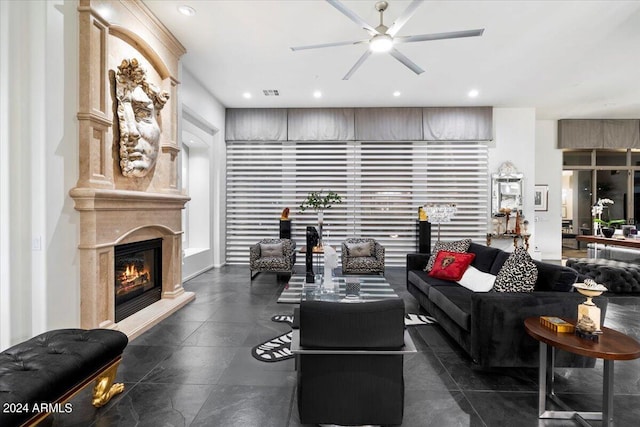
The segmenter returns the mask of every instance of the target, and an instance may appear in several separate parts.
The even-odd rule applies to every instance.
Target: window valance
[[[558,121],[558,148],[577,149],[629,149],[640,148],[640,120],[636,119],[564,119]]]
[[[226,140],[263,141],[286,141],[288,128],[287,123],[287,117],[288,113],[287,109],[257,109],[226,109],[226,124],[225,126]]]
[[[354,123],[354,109],[350,108],[315,108],[311,109],[288,109],[288,132],[289,140],[296,141],[340,141],[355,140]]]
[[[356,141],[484,141],[493,139],[492,107],[410,107],[396,108],[307,108],[285,109],[226,109],[226,141]]]
[[[431,141],[487,141],[493,139],[492,120],[492,107],[429,107],[423,109],[424,140]]]

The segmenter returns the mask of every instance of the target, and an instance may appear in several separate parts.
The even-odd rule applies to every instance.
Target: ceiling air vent
[[[279,91],[277,90],[265,90],[267,89],[263,90],[264,96],[279,96]]]

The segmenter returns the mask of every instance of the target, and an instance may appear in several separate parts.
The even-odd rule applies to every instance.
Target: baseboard
[[[203,268],[198,271],[182,278],[183,282],[185,282],[213,268],[217,268],[213,264]]]

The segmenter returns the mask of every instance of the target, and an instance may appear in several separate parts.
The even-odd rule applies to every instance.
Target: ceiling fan
[[[424,0],[413,0],[396,21],[389,28],[383,24],[383,14],[389,5],[387,1],[378,1],[375,5],[376,10],[380,13],[380,24],[375,28],[364,21],[361,17],[337,0],[325,0],[354,22],[370,33],[371,38],[361,40],[292,47],[292,51],[349,45],[368,44],[368,49],[342,79],[347,81],[373,52],[387,52],[418,75],[425,71],[395,48],[395,44],[479,36],[483,35],[484,29],[470,30],[408,36],[395,36],[412,16]]]

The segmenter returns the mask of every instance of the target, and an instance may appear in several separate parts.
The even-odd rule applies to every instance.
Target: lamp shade
[[[456,205],[452,203],[444,203],[440,204],[434,203],[429,203],[424,205],[424,209],[428,216],[429,221],[433,223],[439,224],[447,222],[450,222],[452,218],[457,211]]]

